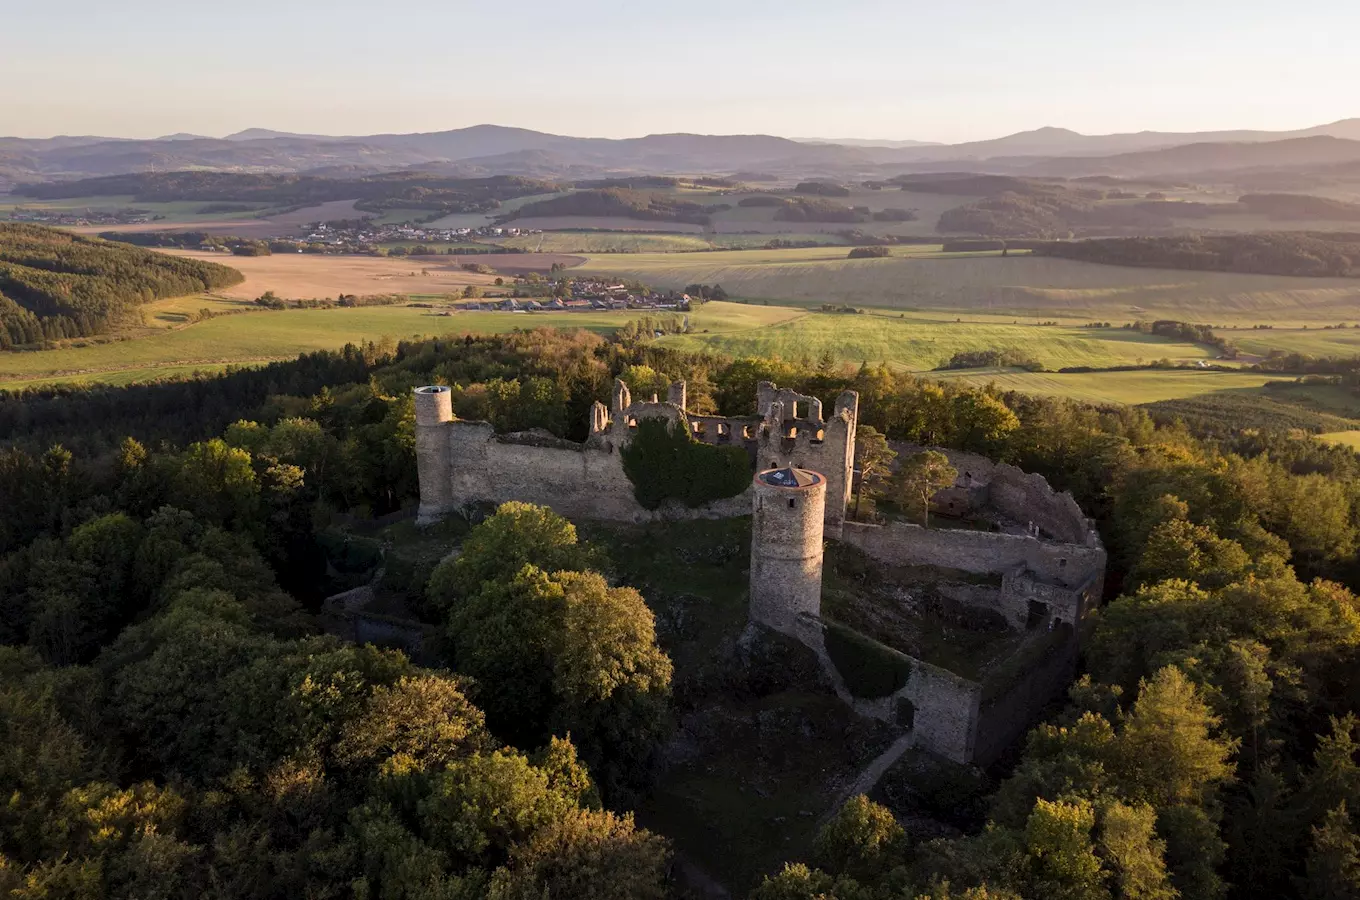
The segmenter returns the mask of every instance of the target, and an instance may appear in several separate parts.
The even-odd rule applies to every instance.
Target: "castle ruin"
[[[839,395],[828,419],[819,400],[763,382],[758,386],[755,416],[721,417],[691,414],[683,381],[670,386],[666,398],[635,401],[620,380],[608,405],[594,403],[585,442],[566,441],[541,430],[499,435],[489,423],[454,420],[449,388],[434,386],[415,388],[417,453],[422,523],[477,506],[516,500],[548,506],[567,517],[623,522],[752,516],[749,609],[750,621],[793,637],[815,652],[838,695],[860,713],[910,728],[916,745],[960,763],[988,764],[1027,729],[1042,707],[1065,688],[1074,670],[1083,618],[1099,599],[1107,557],[1092,524],[1068,494],[1054,492],[1042,477],[971,454],[945,450],[960,476],[954,486],[938,492],[931,505],[939,515],[968,521],[969,527],[924,527],[899,521],[881,525],[845,521],[852,490],[858,395],[850,390]],[[644,419],[664,419],[704,443],[745,448],[754,474],[745,492],[694,508],[671,502],[651,511],[638,503],[620,455]],[[827,549],[836,555],[855,554],[882,573],[876,593],[829,591],[824,579]],[[981,634],[961,655],[942,636],[960,632]],[[891,675],[890,681],[865,681],[866,660]],[[866,634],[887,621],[885,633]]]

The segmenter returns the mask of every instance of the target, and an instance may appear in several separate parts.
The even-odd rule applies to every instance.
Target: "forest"
[[[44,342],[104,333],[129,316],[139,305],[158,299],[202,292],[238,284],[244,277],[234,269],[214,263],[168,256],[129,246],[32,225],[0,224],[0,350],[37,346]]]
[[[667,842],[631,820],[675,708],[667,649],[658,643],[645,597],[613,578],[610,560],[549,511],[513,503],[463,534],[463,555],[426,573],[424,616],[448,636],[441,663],[422,669],[397,651],[348,645],[318,632],[315,615],[330,559],[317,530],[336,515],[379,515],[410,506],[416,495],[411,386],[449,383],[457,416],[582,438],[588,407],[620,376],[639,393],[683,377],[693,410],[751,414],[756,382],[767,379],[829,401],[844,388],[860,391],[861,432],[981,452],[1044,475],[1095,517],[1112,556],[1106,606],[1093,619],[1082,677],[983,793],[938,801],[964,831],[952,837],[910,837],[886,806],[856,797],[825,825],[810,854],[755,887],[752,900],[897,900],[1011,897],[1135,898],[1348,897],[1360,889],[1360,765],[1357,760],[1360,546],[1360,457],[1270,428],[1205,435],[1143,413],[936,383],[882,367],[676,353],[646,341],[543,331],[350,348],[215,378],[132,388],[87,387],[0,395],[0,731],[0,776],[13,793],[0,815],[0,885],[17,897],[342,897],[643,898],[667,896]]]
[[[1113,238],[1051,243],[1034,247],[1034,253],[1083,261],[1117,265],[1266,274],[1329,277],[1360,277],[1360,234],[1339,232],[1268,232],[1251,234]]]

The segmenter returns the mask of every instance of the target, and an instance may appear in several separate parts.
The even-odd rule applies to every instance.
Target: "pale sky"
[[[1360,115],[1360,0],[1150,0],[1114,3],[1107,0],[826,0],[689,0],[663,3],[608,0],[438,0],[430,2],[251,0],[200,4],[183,0],[0,0],[0,135],[34,137],[74,133],[143,138],[183,131],[218,136],[249,127],[329,134],[436,131],[488,122],[580,136],[623,137],[674,131],[957,141],[984,139],[1050,124],[1092,133],[1150,130],[1293,129]]]

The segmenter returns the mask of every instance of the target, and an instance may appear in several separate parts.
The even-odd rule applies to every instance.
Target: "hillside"
[[[1284,232],[1217,236],[1115,238],[1055,243],[1034,250],[1039,254],[1083,261],[1128,266],[1316,277],[1360,277],[1360,234],[1301,232]]]
[[[524,204],[506,217],[506,221],[521,218],[564,216],[621,217],[646,221],[708,224],[710,212],[731,208],[724,204],[706,205],[679,200],[672,196],[622,188],[602,188],[577,191],[566,195]]]
[[[0,224],[0,349],[105,332],[144,302],[225,287],[242,281],[238,271],[215,263],[171,257],[123,244],[117,244],[37,226]]]

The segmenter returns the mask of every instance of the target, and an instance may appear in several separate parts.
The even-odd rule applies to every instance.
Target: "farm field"
[[[543,312],[535,313],[459,312],[444,316],[441,310],[409,306],[369,307],[245,312],[217,317],[187,327],[163,330],[145,337],[52,350],[0,353],[0,388],[72,381],[106,381],[124,383],[156,377],[163,373],[295,357],[301,353],[341,347],[346,343],[390,337],[398,340],[454,334],[507,332],[520,328],[558,327],[610,332],[639,315],[635,312]],[[719,331],[736,329],[747,330],[775,324],[800,315],[801,310],[712,303],[691,317],[695,327]],[[175,325],[173,318],[204,307],[217,310],[244,308],[244,304],[200,298],[186,298],[150,306],[148,318]]]
[[[931,373],[931,377],[979,385],[994,384],[1002,389],[1042,396],[1061,396],[1098,404],[1135,405],[1195,397],[1226,391],[1257,393],[1267,381],[1292,380],[1292,376],[1275,376],[1252,372],[1199,371],[1194,369],[1148,370],[1082,373],[1033,373],[1012,369],[974,369]]]
[[[678,288],[691,283],[721,284],[730,296],[807,305],[829,303],[909,309],[991,313],[1123,323],[1138,318],[1169,318],[1210,324],[1325,323],[1360,319],[1360,279],[1319,278],[1164,270],[1103,265],[1043,257],[966,254],[967,259],[933,258],[922,247],[896,247],[890,259],[848,260],[844,248],[733,251],[696,254],[607,254],[590,256],[580,271],[615,278],[635,278],[663,288]]]
[[[1193,361],[1213,358],[1214,349],[1186,342],[1177,342],[1120,328],[1103,329],[982,322],[955,322],[919,314],[910,315],[812,313],[776,326],[714,334],[694,333],[661,337],[661,344],[691,351],[707,350],[731,355],[816,359],[829,351],[839,362],[852,364],[885,362],[892,366],[918,371],[934,369],[959,351],[1016,349],[1052,369],[1074,366],[1103,367],[1134,364],[1166,358],[1175,361]]]
[[[213,205],[208,201],[145,202],[137,200],[131,195],[101,196],[46,200],[0,194],[0,220],[9,219],[17,208],[79,215],[87,210],[106,213],[131,208],[146,210],[149,214],[164,216],[164,220],[153,224],[159,228],[167,227],[167,223],[239,220],[250,221],[269,207],[262,204],[238,204],[252,207],[251,211],[224,213],[199,213],[200,209]],[[92,226],[91,230],[110,230],[120,226]]]
[[[164,250],[168,254],[222,263],[240,271],[247,277],[242,283],[222,291],[222,297],[252,299],[270,290],[282,297],[297,299],[334,297],[341,293],[365,295],[401,293],[437,294],[461,290],[468,285],[491,285],[495,276],[467,272],[458,267],[462,259],[455,257],[394,258],[362,256],[337,256],[305,254],[276,254],[268,256],[246,257],[203,251]]]
[[[524,249],[536,252],[596,253],[684,252],[729,249],[761,248],[776,236],[765,234],[661,234],[609,231],[550,231],[537,234],[523,235],[496,241],[500,246]],[[815,241],[830,245],[843,245],[845,240],[835,235],[806,233],[780,235],[784,240]]]
[[[1300,328],[1294,329],[1274,327],[1270,329],[1252,330],[1228,330],[1221,333],[1245,353],[1263,356],[1273,349],[1320,357],[1333,356],[1354,356],[1360,354],[1360,328]],[[1360,321],[1360,309],[1356,309],[1352,322]]]

